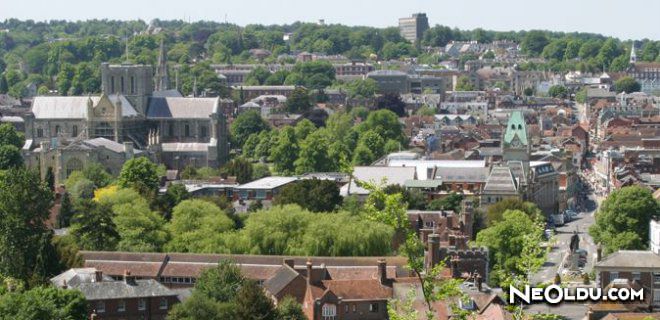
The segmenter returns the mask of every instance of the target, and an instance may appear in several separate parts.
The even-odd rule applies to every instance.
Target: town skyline
[[[124,0],[119,0],[102,11],[96,10],[95,4],[79,0],[66,0],[55,3],[36,1],[11,2],[2,4],[0,20],[14,18],[23,20],[32,19],[37,21],[58,20],[87,20],[94,19],[139,20],[149,21],[153,19],[169,20],[229,22],[240,25],[256,24],[273,25],[290,24],[296,22],[317,22],[322,19],[329,24],[340,24],[354,26],[392,27],[397,25],[397,19],[418,12],[425,12],[429,17],[429,22],[432,26],[437,24],[465,30],[480,28],[496,31],[545,30],[551,31],[595,33],[627,40],[660,39],[660,28],[652,13],[660,11],[660,3],[635,0],[626,2],[627,9],[644,5],[645,10],[637,10],[634,15],[622,14],[621,4],[611,1],[586,0],[576,3],[566,0],[560,0],[540,10],[521,9],[530,5],[522,0],[508,0],[495,3],[472,0],[453,3],[431,3],[421,0],[408,1],[404,3],[388,2],[386,7],[380,2],[371,0],[354,3],[344,0],[335,1],[331,7],[322,7],[316,2],[296,0],[288,1],[284,4],[260,0],[249,0],[236,3],[197,1],[179,2],[168,0],[158,2],[150,1],[135,3]],[[379,14],[365,14],[365,12],[374,12],[376,7]],[[258,10],[245,10],[245,8],[261,8]]]

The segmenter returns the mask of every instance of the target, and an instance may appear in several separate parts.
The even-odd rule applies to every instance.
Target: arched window
[[[518,126],[519,131],[520,130],[522,130],[522,126],[520,123]]]
[[[332,304],[324,304],[322,307],[322,319],[325,320],[335,320],[336,318],[337,311],[336,309],[336,305]]]

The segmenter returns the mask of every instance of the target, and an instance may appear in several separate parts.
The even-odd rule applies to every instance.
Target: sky
[[[499,31],[539,29],[571,32],[575,31],[598,33],[623,39],[660,39],[660,0],[480,0],[324,0],[130,0],[112,0],[108,1],[84,0],[0,0],[0,21],[7,18],[30,19],[39,21],[55,19],[75,20],[98,19],[117,19],[124,20],[141,19],[147,21],[156,18],[163,20],[173,19],[226,21],[240,25],[253,24],[283,24],[298,21],[315,22],[322,18],[328,23],[381,27],[396,26],[400,17],[404,17],[416,12],[426,12],[431,25],[439,24],[462,29],[480,28]]]

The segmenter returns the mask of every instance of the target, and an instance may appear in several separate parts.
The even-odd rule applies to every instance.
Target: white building
[[[660,254],[660,220],[651,220],[650,227],[650,245],[651,251],[655,253],[656,254]]]

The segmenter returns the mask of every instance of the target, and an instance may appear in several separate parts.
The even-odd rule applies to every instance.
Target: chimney
[[[381,284],[385,284],[385,283],[387,280],[387,264],[385,259],[380,259],[377,261],[378,265],[378,270],[379,280]]]
[[[599,262],[600,262],[602,258],[602,248],[600,242],[597,247],[596,258],[598,263]]]
[[[95,270],[95,273],[94,282],[101,282],[103,278],[103,275],[101,270]]]
[[[455,248],[456,244],[456,236],[454,234],[450,234],[448,238],[449,242],[449,246],[454,246]]]
[[[125,269],[123,279],[124,277],[124,282],[127,284],[135,284],[135,277],[133,276],[131,276],[131,274],[129,270],[126,270]]]
[[[307,260],[306,264],[307,278],[307,286],[311,286],[312,280],[312,268],[313,264],[312,264],[311,260]]]
[[[283,262],[284,265],[288,265],[289,267],[294,268],[295,264],[294,259],[284,259]]]
[[[62,289],[66,289],[68,288],[66,279],[63,280]]]
[[[433,233],[428,235],[428,244],[429,244],[428,248],[429,254],[428,252],[429,262],[429,269],[431,269],[436,265],[439,263],[439,252],[440,238],[438,234]]]

